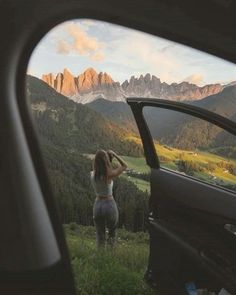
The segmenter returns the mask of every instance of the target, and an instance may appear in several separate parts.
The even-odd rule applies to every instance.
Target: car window
[[[234,79],[236,75],[236,69],[233,64],[174,42],[134,30],[105,22],[85,19],[67,21],[57,26],[44,37],[35,49],[29,62],[26,80],[26,93],[50,181],[58,204],[61,220],[64,226],[79,293],[93,294],[95,289],[103,295],[105,289],[113,291],[119,284],[119,293],[136,294],[152,294],[150,290],[142,284],[143,271],[147,265],[149,244],[146,223],[149,209],[150,183],[150,170],[145,161],[141,140],[131,110],[126,102],[126,97],[140,97],[168,99],[190,103],[203,107],[235,120],[236,112]],[[126,162],[128,167],[121,177],[114,180],[113,193],[119,212],[117,243],[117,257],[106,253],[105,262],[96,257],[96,236],[94,224],[93,206],[96,198],[90,179],[95,153],[99,149],[116,151]],[[163,166],[209,182],[233,189],[235,180],[234,150],[220,149],[220,146],[211,147],[211,151],[203,151],[200,146],[186,146],[186,141],[180,146],[168,141],[163,141],[153,132],[153,137]],[[147,122],[151,123],[154,115],[148,111]],[[112,286],[110,280],[102,281],[102,278],[112,277]],[[201,157],[196,164],[196,160],[201,152]],[[87,284],[89,276],[93,278]],[[164,116],[161,123],[166,122]],[[170,138],[173,130],[169,130]],[[117,269],[121,271],[117,277]]]
[[[168,168],[184,175],[188,175],[203,181],[236,191],[236,137],[228,132],[213,124],[201,119],[176,111],[154,107],[144,106],[143,113],[153,139],[161,167]]]

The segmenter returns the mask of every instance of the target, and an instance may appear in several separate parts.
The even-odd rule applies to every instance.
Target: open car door
[[[197,289],[207,289],[217,294],[223,288],[232,294],[236,294],[236,215],[235,172],[230,168],[235,167],[235,155],[234,151],[236,140],[236,124],[232,121],[221,116],[193,105],[157,99],[128,98],[127,101],[131,108],[138,126],[142,141],[147,164],[151,167],[151,193],[149,206],[150,212],[148,223],[150,236],[150,253],[148,269],[146,279],[160,290],[160,294],[190,294],[187,290],[190,284],[195,285]]]

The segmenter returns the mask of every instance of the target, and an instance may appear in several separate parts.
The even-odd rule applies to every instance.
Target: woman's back
[[[95,192],[97,196],[112,196],[113,183],[112,179],[110,182],[107,182],[103,179],[96,179],[95,181],[95,175],[94,171],[91,171],[91,182],[93,186]]]

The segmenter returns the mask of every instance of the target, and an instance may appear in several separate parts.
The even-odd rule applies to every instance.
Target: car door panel
[[[184,294],[182,287],[186,282],[193,281],[197,282],[199,287],[207,287],[212,290],[217,291],[224,287],[233,293],[236,292],[236,257],[235,253],[236,237],[233,229],[236,222],[236,196],[234,192],[196,179],[167,169],[161,168],[150,132],[142,112],[144,106],[155,106],[175,110],[204,119],[234,134],[236,133],[235,123],[211,112],[181,103],[162,100],[131,98],[127,100],[131,107],[139,129],[143,144],[147,163],[151,168],[151,186],[149,227],[150,237],[150,248],[149,269],[152,281],[161,288],[168,289],[167,294],[178,289],[177,294]]]
[[[163,169],[155,170],[153,168],[151,181],[152,209],[157,208],[152,215],[157,217],[149,223],[156,230],[180,249],[184,250],[184,256],[188,254],[196,260],[199,265],[207,266],[208,270],[221,277],[223,273],[226,278],[235,275],[234,263],[236,259],[235,251],[236,239],[230,232],[225,229],[225,224],[235,224],[235,205],[236,199],[233,193],[224,191],[220,189],[212,190],[211,185],[204,184],[199,187],[199,183],[195,180],[184,177]],[[188,275],[192,267],[191,265],[188,271]],[[175,184],[171,188],[170,183]],[[228,273],[225,268],[229,268]],[[171,269],[173,264],[170,264]],[[159,244],[160,238],[157,242]]]

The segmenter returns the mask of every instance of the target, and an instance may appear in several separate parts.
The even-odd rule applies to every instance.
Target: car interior
[[[0,258],[0,294],[76,294],[70,261],[60,217],[45,166],[26,97],[25,83],[27,67],[31,54],[38,43],[48,31],[63,21],[78,18],[87,18],[106,21],[145,32],[201,50],[234,63],[236,62],[235,19],[235,2],[230,0],[185,1],[161,0],[132,1],[82,0],[40,0],[36,1],[24,0],[0,0],[0,28],[2,40],[0,48],[1,63],[0,70],[1,81],[0,85],[2,102],[0,110],[1,130],[1,168],[0,189],[1,193],[0,220],[1,235]],[[184,283],[194,281],[201,287],[205,287],[217,293],[223,288],[232,294],[236,294],[236,263],[235,248],[236,196],[233,190],[195,179],[189,175],[174,172],[162,166],[154,144],[155,138],[148,118],[145,114],[145,108],[172,110],[189,115],[221,128],[232,136],[236,136],[236,123],[224,117],[198,107],[177,102],[153,99],[127,98],[133,113],[141,136],[147,163],[151,169],[151,196],[149,202],[150,213],[148,223],[150,238],[150,253],[145,280],[163,294],[185,294]]]

